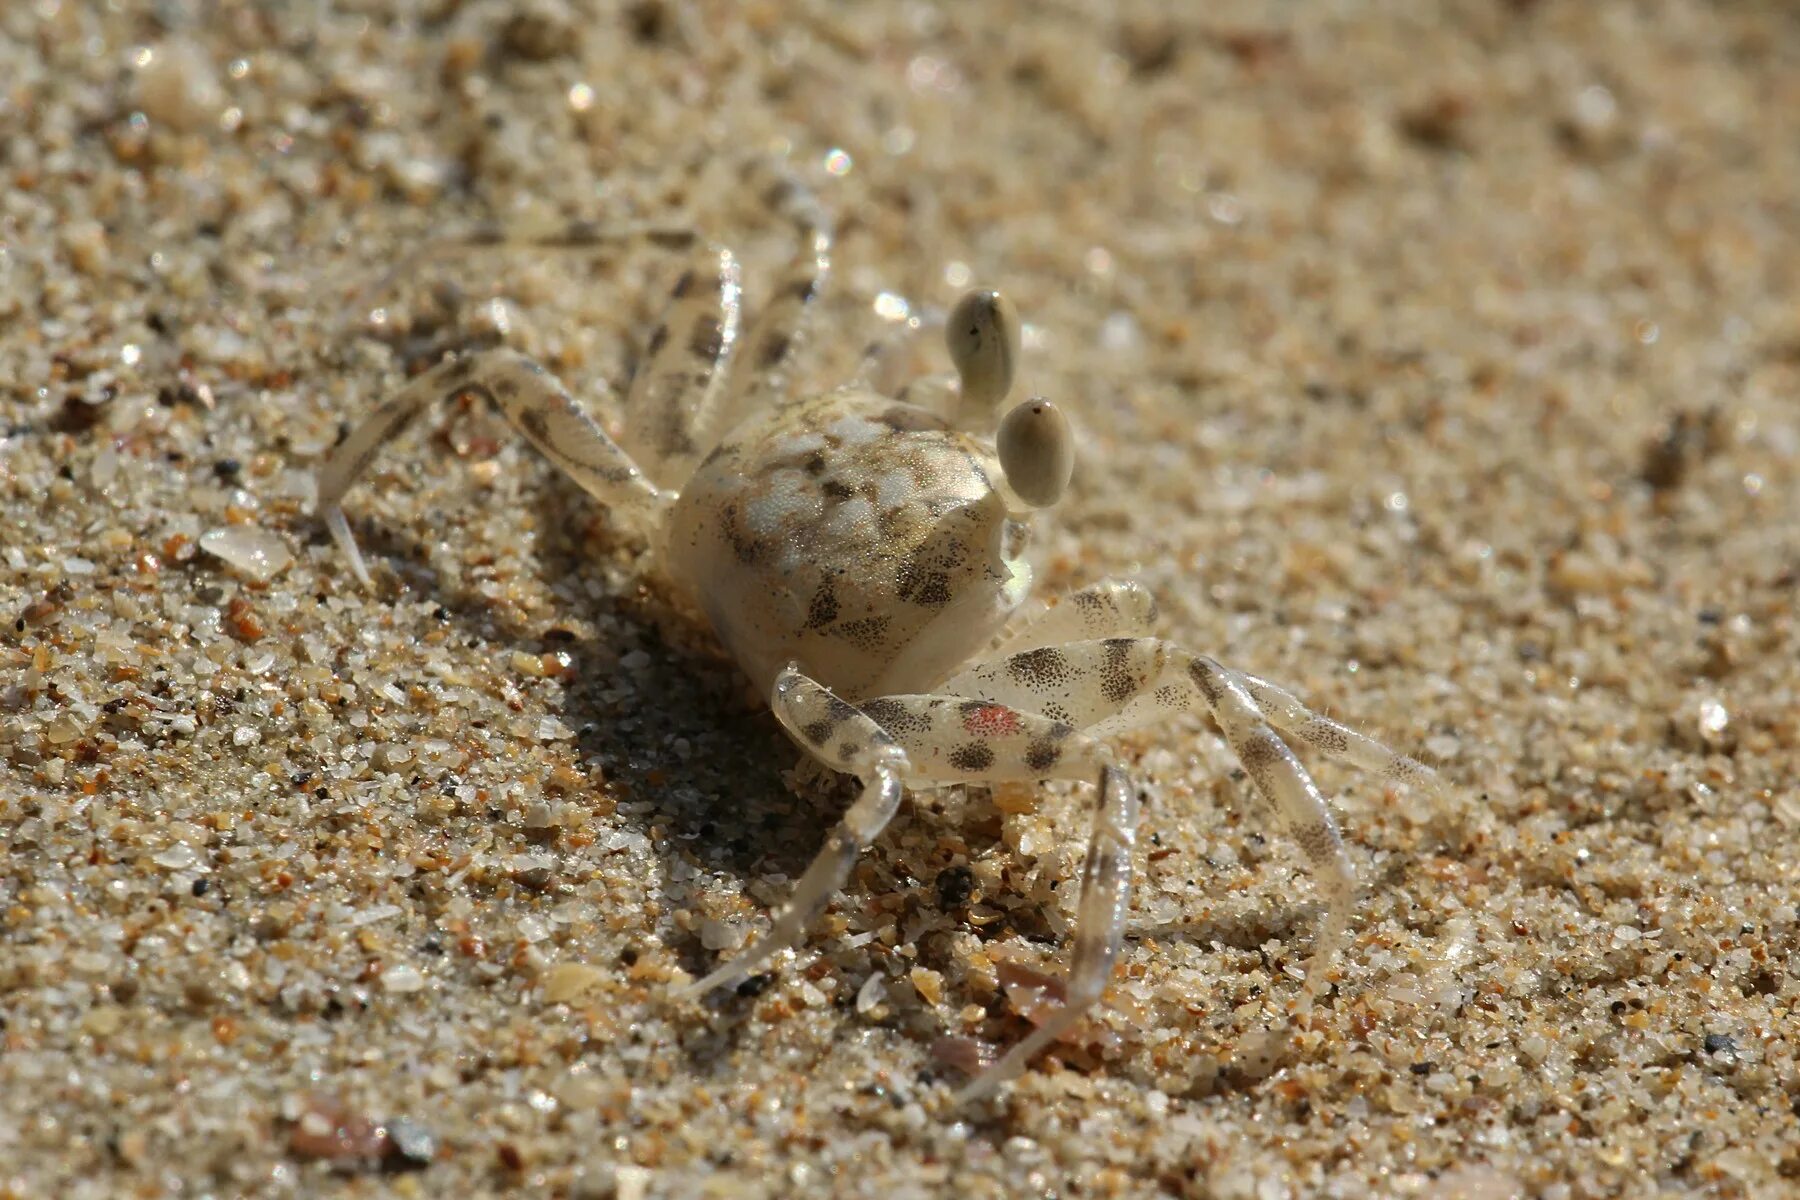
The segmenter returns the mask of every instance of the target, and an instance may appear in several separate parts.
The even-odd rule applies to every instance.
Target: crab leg
[[[644,361],[632,382],[625,401],[621,440],[662,486],[677,487],[685,483],[704,448],[699,438],[717,422],[716,406],[723,396],[725,379],[740,328],[741,286],[739,266],[729,250],[709,245],[697,252],[675,284],[663,320],[650,336]]]
[[[641,519],[645,527],[669,499],[595,422],[556,378],[532,359],[506,348],[474,354],[452,355],[405,386],[363,419],[317,474],[317,509],[345,554],[357,579],[366,587],[373,586],[340,505],[342,497],[371,464],[381,448],[431,404],[466,394],[481,395],[492,401],[514,427],[585,490],[613,510]]]
[[[1000,638],[993,651],[1007,655],[1081,639],[1143,635],[1149,632],[1159,612],[1155,600],[1147,588],[1131,580],[1105,580],[1061,597],[1055,606],[1043,609]]]
[[[1100,1000],[1116,959],[1128,910],[1132,852],[1138,817],[1138,797],[1126,774],[1113,763],[1110,748],[1060,722],[997,704],[944,695],[889,695],[851,706],[790,666],[777,678],[771,707],[796,739],[825,765],[859,775],[865,790],[799,883],[766,938],[686,991],[689,996],[738,980],[781,949],[798,942],[805,926],[847,877],[856,855],[878,835],[897,807],[900,782],[930,786],[962,782],[1097,778],[1099,796],[1082,879],[1078,926],[1064,1007],[957,1096],[959,1103],[981,1096],[1012,1076]]]
[[[874,721],[790,665],[775,680],[770,704],[777,717],[796,735],[807,740],[818,760],[835,769],[858,776],[864,790],[828,837],[824,848],[805,872],[765,938],[680,993],[681,998],[695,997],[745,978],[775,953],[798,943],[811,921],[844,883],[857,857],[882,831],[898,809],[908,765],[905,751]]]
[[[1329,719],[1314,714],[1290,694],[1264,681],[1247,679],[1214,661],[1157,638],[1117,638],[1030,649],[971,667],[944,684],[946,690],[1042,712],[1095,736],[1116,733],[1182,711],[1202,706],[1213,715],[1243,767],[1306,856],[1326,896],[1328,910],[1306,978],[1304,1003],[1317,993],[1347,924],[1356,894],[1355,873],[1330,806],[1273,725],[1321,749],[1400,782],[1438,789],[1437,777],[1429,768]]]
[[[749,331],[743,351],[737,358],[721,424],[710,431],[721,434],[737,419],[758,408],[788,399],[788,381],[808,329],[811,306],[829,278],[833,234],[829,218],[813,193],[790,169],[767,160],[753,159],[747,163],[743,188],[756,194],[763,209],[781,214],[794,226],[798,239],[796,252],[775,283]]]

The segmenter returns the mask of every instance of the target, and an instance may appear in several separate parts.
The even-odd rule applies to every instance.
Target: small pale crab
[[[541,365],[508,348],[450,355],[380,405],[339,447],[318,475],[318,509],[365,587],[371,582],[339,503],[382,446],[434,401],[485,396],[527,439],[599,502],[652,532],[652,563],[706,620],[800,748],[828,769],[856,777],[861,790],[762,938],[682,992],[691,998],[744,979],[785,948],[794,947],[898,809],[905,787],[1067,779],[1093,782],[1096,793],[1064,1004],[959,1093],[959,1104],[992,1091],[1078,1022],[1109,983],[1126,924],[1140,791],[1102,739],[1187,710],[1210,712],[1245,771],[1303,851],[1329,903],[1302,995],[1309,1002],[1343,933],[1356,895],[1355,873],[1330,807],[1281,735],[1399,782],[1438,789],[1432,770],[1309,708],[1282,687],[1151,635],[1157,607],[1144,587],[1129,581],[1098,582],[1021,621],[1033,578],[1024,556],[1032,516],[1057,503],[1072,478],[1074,438],[1062,412],[1048,400],[1032,397],[1001,414],[1019,353],[1020,327],[1012,304],[994,290],[968,293],[946,318],[946,343],[960,383],[929,407],[878,393],[865,379],[821,394],[792,394],[786,383],[810,308],[829,272],[830,226],[816,198],[790,174],[765,171],[759,195],[799,230],[799,248],[757,320],[741,333],[740,268],[732,252],[689,235],[691,256],[625,398],[621,437],[615,441]],[[591,245],[620,234],[580,225],[540,244]]]

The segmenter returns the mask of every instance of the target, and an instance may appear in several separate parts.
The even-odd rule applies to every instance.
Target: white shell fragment
[[[231,525],[207,531],[199,540],[200,548],[223,560],[246,577],[258,582],[269,581],[293,563],[293,555],[279,535],[252,525]]]
[[[413,993],[424,989],[427,985],[427,981],[423,973],[413,966],[402,963],[387,968],[381,975],[381,982],[387,992],[397,994]]]

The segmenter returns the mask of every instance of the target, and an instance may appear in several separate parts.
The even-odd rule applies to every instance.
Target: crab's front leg
[[[1153,637],[1118,637],[1028,649],[970,667],[944,685],[948,690],[1048,714],[1092,735],[1108,735],[1139,727],[1180,711],[1202,708],[1211,713],[1246,772],[1306,856],[1327,900],[1327,914],[1306,973],[1302,1004],[1311,1004],[1342,938],[1357,894],[1356,876],[1331,807],[1277,730],[1398,782],[1440,791],[1439,779],[1429,768],[1342,724],[1312,712],[1291,694],[1265,681],[1229,670],[1214,660]]]
[[[514,427],[581,487],[610,508],[643,521],[646,529],[669,500],[590,416],[558,380],[530,358],[507,348],[473,354],[453,355],[415,379],[373,411],[334,452],[317,475],[317,507],[363,586],[373,586],[339,503],[344,495],[374,460],[380,449],[431,404],[471,394],[488,398]]]
[[[1061,597],[1053,607],[1046,607],[998,638],[993,653],[1010,655],[1033,649],[1086,639],[1144,635],[1150,632],[1158,615],[1158,607],[1149,589],[1134,581],[1107,579]]]
[[[1131,861],[1138,818],[1138,797],[1125,772],[1114,764],[1110,748],[1060,722],[998,704],[945,695],[896,695],[850,705],[790,666],[777,679],[771,706],[793,736],[824,764],[860,776],[865,789],[800,882],[766,938],[683,993],[692,996],[742,978],[778,951],[797,942],[805,926],[847,877],[852,863],[893,815],[901,782],[929,786],[971,782],[1032,781],[1054,778],[1097,780],[1098,798],[1082,878],[1077,934],[1063,1007],[958,1095],[958,1103],[976,1098],[1020,1072],[1028,1061],[1076,1023],[1102,996],[1117,956],[1128,911]]]
[[[808,924],[845,882],[858,855],[882,832],[897,810],[908,765],[905,751],[873,720],[791,666],[775,680],[770,704],[778,718],[807,743],[815,757],[833,769],[857,776],[863,787],[860,795],[828,837],[825,846],[796,885],[786,905],[776,917],[767,936],[745,952],[682,991],[681,997],[694,997],[745,978],[776,953],[799,942]]]

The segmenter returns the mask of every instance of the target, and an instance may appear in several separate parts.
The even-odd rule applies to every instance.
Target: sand
[[[1785,5],[1575,3],[627,5],[432,0],[280,5],[17,0],[0,17],[0,1196],[327,1194],[654,1196],[1790,1196],[1800,1192],[1800,137],[1800,24]],[[916,795],[803,946],[743,993],[703,1007],[669,995],[763,927],[847,796],[811,771],[713,644],[640,583],[641,545],[477,406],[451,405],[392,447],[347,505],[379,586],[360,590],[311,513],[312,475],[346,423],[450,348],[505,339],[612,413],[680,264],[657,246],[407,257],[430,239],[491,223],[690,221],[744,254],[752,305],[788,249],[784,228],[729,182],[745,154],[788,160],[838,218],[837,267],[803,383],[839,381],[868,341],[980,284],[1006,288],[1027,320],[1024,386],[1060,400],[1083,433],[1074,492],[1043,526],[1037,554],[1045,594],[1120,575],[1155,589],[1166,636],[1291,686],[1321,708],[1442,768],[1444,801],[1310,758],[1341,812],[1365,890],[1332,991],[1309,1017],[1294,1013],[1321,903],[1208,720],[1193,715],[1118,743],[1148,796],[1128,946],[1102,1011],[995,1101],[957,1113],[940,1037],[1008,1044],[1030,1027],[1002,979],[1065,966],[1088,804],[1078,786]],[[905,365],[945,369],[928,332]]]

